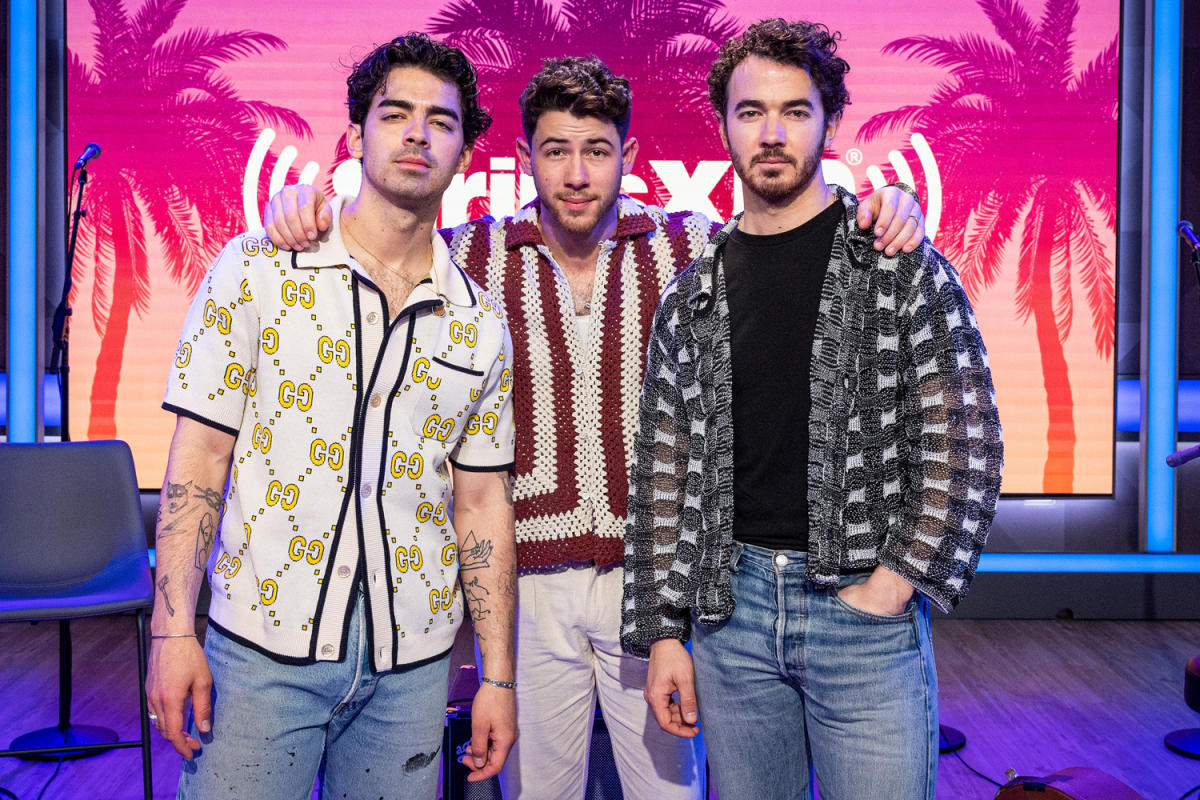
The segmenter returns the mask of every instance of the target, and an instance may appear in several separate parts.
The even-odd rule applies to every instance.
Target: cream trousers
[[[588,756],[595,705],[598,699],[609,733],[625,800],[698,800],[702,797],[704,753],[702,741],[677,738],[660,730],[643,697],[648,664],[621,651],[619,636],[623,570],[617,568],[601,572],[589,567],[548,574],[525,575],[518,579],[517,646],[517,690],[519,739],[500,778],[506,800],[582,800],[585,792]]]

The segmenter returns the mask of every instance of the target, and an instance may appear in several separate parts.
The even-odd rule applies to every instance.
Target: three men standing
[[[201,484],[217,497],[231,454],[238,456],[221,535],[222,551],[210,581],[249,609],[224,610],[215,590],[213,615],[219,643],[224,633],[242,649],[319,667],[318,651],[348,670],[356,647],[355,688],[326,710],[331,743],[324,756],[326,781],[341,761],[338,714],[359,714],[363,687],[391,676],[381,674],[420,649],[430,660],[400,671],[403,676],[439,663],[443,634],[457,622],[453,587],[456,566],[480,636],[485,684],[474,711],[477,778],[493,774],[504,759],[516,727],[510,724],[509,687],[515,674],[522,738],[502,776],[507,797],[582,798],[587,745],[597,695],[613,738],[615,755],[627,798],[694,798],[700,795],[700,764],[691,742],[667,733],[690,733],[683,661],[647,663],[620,651],[622,583],[628,586],[624,643],[642,655],[686,639],[687,600],[715,598],[722,613],[719,569],[702,598],[688,582],[730,562],[735,549],[727,516],[738,481],[735,448],[744,442],[741,463],[754,466],[761,446],[774,471],[785,469],[767,495],[758,495],[760,480],[743,480],[737,503],[749,515],[760,541],[792,543],[798,485],[809,485],[822,466],[808,459],[808,477],[795,471],[796,428],[844,456],[836,419],[820,431],[807,418],[802,397],[810,370],[815,380],[809,404],[849,418],[865,386],[841,381],[864,331],[842,314],[865,313],[848,305],[842,286],[821,273],[819,307],[807,314],[786,304],[805,299],[794,264],[823,266],[833,257],[857,267],[837,280],[879,283],[870,237],[856,229],[877,217],[890,256],[879,260],[897,298],[913,296],[897,265],[934,260],[927,242],[918,255],[889,258],[923,240],[919,211],[899,188],[875,194],[872,208],[859,208],[848,195],[829,213],[829,200],[804,191],[819,178],[819,146],[837,127],[808,89],[786,102],[751,91],[736,107],[738,124],[724,120],[722,133],[747,190],[747,219],[765,226],[744,230],[740,261],[745,277],[727,299],[724,279],[715,280],[712,257],[732,234],[731,225],[707,245],[714,226],[699,214],[665,212],[619,196],[621,177],[633,167],[638,143],[628,135],[631,101],[628,84],[595,59],[552,59],[529,83],[520,103],[526,138],[517,143],[522,169],[533,175],[539,198],[512,218],[473,222],[447,233],[450,249],[440,250],[438,237],[430,239],[437,202],[455,171],[465,171],[476,107],[471,81],[449,81],[445,65],[401,65],[372,87],[371,115],[354,122],[347,143],[363,162],[363,194],[322,211],[311,191],[299,196],[317,204],[295,208],[296,192],[272,201],[270,240],[224,253],[195,302],[168,402],[191,428],[195,417],[227,438]],[[151,690],[160,717],[179,714],[181,687],[192,690],[202,728],[207,716],[197,664],[204,658],[186,638],[157,644]],[[693,295],[706,298],[713,323],[676,350],[670,309],[679,305],[679,289],[705,272],[705,257],[673,285],[655,316],[662,287],[695,258],[707,256],[709,274]],[[290,621],[260,595],[263,581],[297,578],[313,566],[314,611],[289,604]],[[694,436],[674,440],[683,444],[664,456],[654,425],[697,425],[719,436],[714,450],[700,452],[705,474],[690,473],[687,448]],[[208,336],[205,359],[216,364],[193,379],[190,351],[215,328],[223,337],[222,314],[255,310],[259,327],[245,344]],[[290,367],[278,357],[284,325],[312,325],[318,363]],[[322,468],[339,478],[338,519],[314,525],[329,510],[328,494],[303,515],[293,512]],[[516,557],[521,591],[514,674],[504,622],[511,619],[512,511],[502,507],[506,493],[516,510]],[[774,425],[740,427],[728,400],[733,392],[750,408],[775,406],[791,423],[786,437]],[[731,385],[729,335],[721,344],[718,312],[726,302],[756,312],[733,334],[732,358],[750,366]],[[859,411],[860,437],[880,446],[885,426],[913,426],[908,404],[876,418]],[[283,446],[305,451],[275,456],[271,464],[262,450],[262,431],[303,413]],[[866,547],[844,562],[842,550],[821,550],[825,583],[845,567],[873,564]],[[276,542],[235,596],[233,560]],[[824,345],[810,366],[796,341],[806,320],[818,326]],[[706,735],[721,750],[719,775],[742,780],[728,770],[733,743],[717,735],[705,700]],[[639,423],[639,389],[654,324],[632,496],[627,491]],[[404,626],[414,614],[413,582],[429,593],[424,631]],[[255,379],[221,389],[230,363],[248,373],[244,349],[255,354]],[[176,530],[205,530],[203,522],[165,512],[160,542]],[[287,700],[262,695],[257,717],[296,714]],[[835,503],[845,470],[828,461],[824,506]],[[292,631],[297,656],[275,642],[277,628],[299,622],[309,639]],[[177,467],[174,451],[163,499],[168,500],[190,473]],[[673,724],[662,690],[679,688],[686,697]],[[390,728],[386,740],[405,746],[427,741],[403,728]],[[205,403],[237,400],[234,390],[247,386],[236,412],[209,412]],[[793,237],[785,233],[825,211],[824,228]],[[172,601],[182,573],[167,571],[159,605]],[[696,559],[690,574],[659,585],[666,568]],[[322,312],[333,283],[348,318]],[[291,270],[276,265],[275,245],[305,248],[291,257]],[[208,551],[190,561],[191,603]],[[748,266],[774,266],[773,284],[758,285]],[[288,529],[281,537],[251,537],[269,519]],[[339,631],[344,647],[325,654],[320,633]],[[399,760],[418,769],[432,760],[433,748]],[[186,755],[199,744],[172,733],[180,726],[162,726]],[[680,507],[650,494],[650,483],[674,492]],[[809,541],[837,543],[832,520]],[[452,527],[445,460],[454,463]],[[675,368],[679,396],[665,390],[665,371]],[[870,588],[904,589],[882,572]],[[804,255],[830,231],[824,257]],[[191,682],[162,678],[185,663]],[[389,506],[411,487],[414,508]],[[642,699],[644,691],[657,704],[662,731]],[[898,507],[893,488],[869,498]],[[232,715],[218,675],[218,711]],[[347,407],[326,426],[322,414],[342,402]],[[851,521],[877,536],[873,515]],[[251,278],[267,275],[278,284],[265,291]],[[491,294],[464,279],[448,254]],[[382,580],[393,590],[381,600],[372,581]],[[771,119],[776,131],[762,145],[764,122]],[[756,242],[752,237],[785,232],[779,241]],[[910,378],[884,357],[893,379]],[[867,374],[875,362],[861,364],[853,378]],[[433,251],[427,279],[419,265]],[[647,526],[646,509],[664,516]],[[513,415],[517,419],[516,451],[511,444]],[[907,487],[909,466],[895,473]],[[261,299],[279,296],[264,314]],[[352,602],[356,586],[364,593],[361,605]],[[900,390],[876,385],[880,397]],[[790,486],[784,509],[773,508]],[[667,537],[672,512],[676,538]]]
[[[634,168],[638,141],[629,135],[632,97],[628,83],[595,58],[550,59],[527,86],[519,101],[525,137],[516,144],[521,168],[533,178],[539,197],[512,218],[473,221],[445,233],[456,260],[503,304],[512,332],[517,380],[513,399],[518,434],[513,482],[519,578],[517,638],[518,717],[522,736],[501,776],[506,798],[583,798],[593,710],[598,698],[608,727],[625,797],[660,800],[700,798],[702,762],[693,744],[660,731],[644,702],[647,662],[621,652],[619,632],[629,468],[650,326],[662,287],[701,253],[716,227],[700,213],[668,213],[620,195],[621,178]],[[270,238],[279,245],[303,248],[329,223],[323,200],[312,188],[300,187],[273,198],[266,216]],[[861,214],[864,227],[875,218],[888,248],[915,247],[923,238],[919,210],[908,195],[894,186],[876,193]]]

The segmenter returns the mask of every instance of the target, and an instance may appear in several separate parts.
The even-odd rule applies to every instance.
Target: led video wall
[[[497,120],[441,206],[441,225],[450,226],[481,214],[507,215],[535,196],[531,179],[517,171],[513,142],[521,134],[516,97],[546,56],[596,54],[631,81],[634,94],[632,134],[641,142],[638,162],[622,188],[640,201],[724,217],[739,209],[739,194],[707,100],[705,77],[720,42],[762,17],[795,15],[797,6],[777,0],[554,0],[414,0],[401,4],[295,2],[265,7],[247,0],[151,0],[143,5],[106,0],[68,0],[68,150],[73,155],[95,140],[104,152],[91,166],[76,264],[71,352],[71,434],[75,439],[119,437],[132,443],[143,487],[159,484],[174,419],[158,406],[187,304],[213,257],[230,236],[259,226],[266,197],[285,182],[313,182],[330,192],[355,193],[360,175],[340,145],[346,128],[345,79],[351,64],[382,40],[421,29],[461,46],[479,67],[484,98]],[[990,354],[1005,431],[1005,493],[1104,494],[1112,491],[1119,0],[1014,0],[1012,4],[966,0],[848,0],[821,8],[819,20],[842,33],[852,103],[823,165],[826,179],[861,193],[898,178],[918,187],[934,242],[956,265],[972,299]]]

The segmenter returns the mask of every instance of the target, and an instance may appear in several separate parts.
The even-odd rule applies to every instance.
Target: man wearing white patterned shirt
[[[147,690],[154,724],[185,758],[180,797],[307,798],[320,769],[321,797],[434,797],[451,645],[468,605],[483,655],[485,684],[476,698],[469,766],[478,780],[498,773],[516,736],[512,641],[515,571],[509,469],[513,461],[512,345],[501,309],[453,261],[433,226],[444,189],[469,164],[473,143],[491,121],[479,106],[474,71],[461,52],[416,33],[381,45],[357,65],[347,81],[350,117],[346,146],[362,162],[364,179],[360,195],[339,206],[331,237],[307,253],[282,253],[260,232],[241,235],[227,245],[202,283],[185,323],[163,406],[178,414],[159,516],[157,589]],[[212,550],[210,623],[202,652],[193,631],[195,597]],[[184,704],[193,705],[191,730],[184,727]]]

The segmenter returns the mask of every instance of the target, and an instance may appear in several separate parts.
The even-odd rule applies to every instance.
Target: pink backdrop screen
[[[447,192],[440,221],[447,226],[484,213],[508,214],[533,196],[532,183],[515,170],[514,141],[520,134],[516,97],[546,56],[596,54],[632,82],[639,159],[623,188],[645,202],[726,217],[737,208],[732,173],[707,102],[705,77],[720,41],[760,18],[790,14],[795,5],[769,0],[724,5],[720,0],[554,0],[418,0],[389,6],[297,0],[283,8],[239,0],[154,0],[141,7],[102,0],[68,0],[68,152],[97,140],[104,156],[92,165],[75,279],[71,385],[71,433],[76,439],[121,437],[132,444],[143,487],[159,483],[174,420],[159,405],[185,309],[209,263],[229,236],[261,225],[261,207],[272,188],[302,179],[341,192],[357,187],[356,165],[338,153],[346,127],[345,80],[351,64],[375,44],[409,30],[426,30],[461,46],[479,67],[484,98],[497,121],[477,147],[470,171]],[[1005,434],[1007,493],[1104,494],[1112,491],[1114,306],[1119,0],[1021,0],[1003,17],[967,0],[848,0],[822,13],[821,21],[842,32],[851,101],[824,167],[825,178],[860,192],[900,177],[918,187],[934,242],[955,263],[971,296],[990,354]]]

